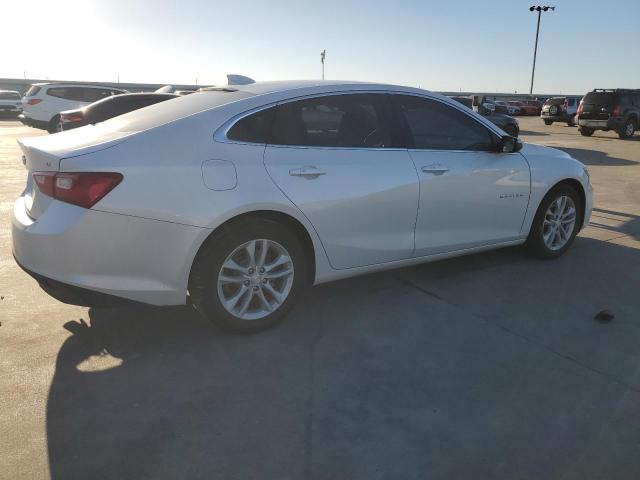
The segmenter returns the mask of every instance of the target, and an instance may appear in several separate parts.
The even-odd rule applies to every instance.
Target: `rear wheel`
[[[544,119],[544,124],[548,126],[553,124],[553,121],[548,119]]]
[[[568,185],[559,185],[551,190],[542,201],[535,216],[526,245],[527,250],[536,257],[546,259],[556,258],[561,255],[571,246],[581,225],[583,208],[581,198],[574,188]]]
[[[623,139],[627,139],[632,137],[634,135],[635,131],[635,123],[633,119],[628,119],[623,127],[619,130],[618,131],[619,138]]]
[[[236,227],[213,238],[205,245],[195,262],[190,284],[190,293],[192,301],[200,312],[223,330],[240,334],[256,333],[272,326],[282,320],[292,307],[306,284],[307,268],[303,249],[297,237],[280,224],[270,220],[251,220],[244,225]]]
[[[50,120],[49,125],[47,131],[51,134],[57,133],[58,132],[63,130],[61,128],[60,115],[56,115]]]
[[[580,127],[579,128],[580,134],[583,136],[592,136],[595,130],[592,128],[582,126]]]

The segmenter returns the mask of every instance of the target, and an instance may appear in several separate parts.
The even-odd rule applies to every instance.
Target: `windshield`
[[[16,92],[0,92],[0,99],[5,100],[19,100],[20,98],[19,94]]]

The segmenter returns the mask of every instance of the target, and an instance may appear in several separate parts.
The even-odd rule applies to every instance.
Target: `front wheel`
[[[592,136],[595,130],[592,128],[582,126],[580,127],[579,128],[580,134],[583,136]]]
[[[581,198],[574,188],[568,185],[559,185],[550,191],[544,198],[539,207],[533,222],[526,244],[527,250],[536,257],[546,259],[556,258],[564,253],[571,246],[581,225],[583,208]]]
[[[202,314],[223,330],[240,334],[256,333],[272,326],[282,320],[292,307],[307,281],[307,267],[303,249],[297,237],[283,226],[274,221],[254,219],[231,229],[212,239],[204,246],[195,263],[190,284],[190,295],[193,303]]]

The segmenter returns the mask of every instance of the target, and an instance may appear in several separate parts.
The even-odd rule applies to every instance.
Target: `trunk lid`
[[[29,216],[36,220],[43,213],[52,201],[51,197],[41,193],[34,180],[33,175],[36,172],[54,172],[60,170],[60,163],[63,158],[70,158],[85,155],[109,148],[123,142],[136,132],[120,132],[110,128],[101,128],[97,126],[88,126],[77,129],[46,136],[19,139],[18,143],[22,151],[22,161],[28,172],[27,183],[24,194],[25,204]]]

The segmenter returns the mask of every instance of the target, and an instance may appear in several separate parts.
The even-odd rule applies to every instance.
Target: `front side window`
[[[399,114],[405,122],[409,131],[407,136],[408,138],[409,148],[434,150],[456,150],[489,151],[494,149],[494,142],[492,133],[483,125],[468,115],[450,106],[438,101],[419,97],[404,95],[394,95],[394,103]]]
[[[291,102],[275,107],[273,126],[268,143],[283,145],[325,147],[384,148],[390,146],[390,136],[384,118],[384,96],[374,94],[342,94],[314,98]]]

